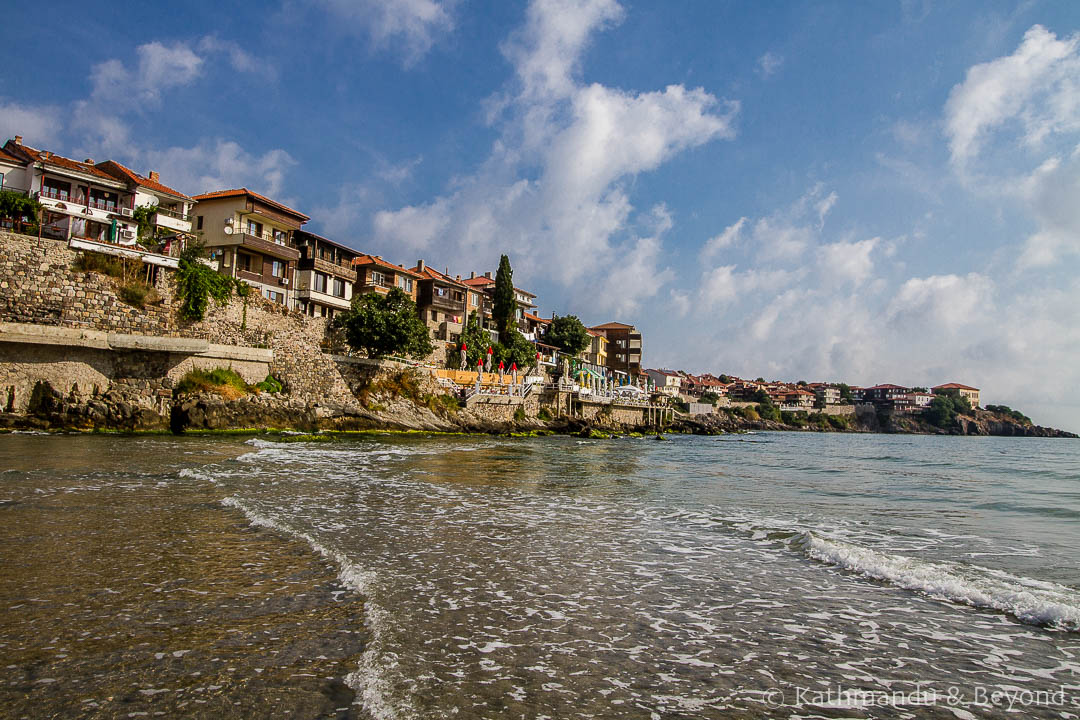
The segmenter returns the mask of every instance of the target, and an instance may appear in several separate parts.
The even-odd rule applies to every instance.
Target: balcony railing
[[[164,208],[157,206],[156,211],[158,214],[162,214],[175,219],[183,221],[190,221],[191,217],[189,214],[180,211]]]

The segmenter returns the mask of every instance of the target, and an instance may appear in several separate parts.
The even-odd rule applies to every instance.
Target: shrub
[[[155,289],[139,281],[131,281],[120,286],[117,291],[118,297],[127,304],[140,308],[144,308],[146,304],[160,301],[160,297]]]
[[[747,420],[750,421],[757,421],[761,419],[761,417],[757,411],[752,407],[747,406],[740,408],[741,415]]]
[[[849,417],[836,415],[828,415],[827,418],[830,425],[834,428],[839,430],[848,429],[850,425]]]
[[[515,421],[520,422],[524,422],[526,419],[526,414],[523,407],[518,407],[515,411],[513,416]]]
[[[551,412],[546,407],[542,407],[538,412],[537,417],[539,419],[546,422],[553,419]]]
[[[229,399],[234,399],[250,393],[254,388],[246,383],[236,372],[230,369],[218,368],[208,371],[196,369],[189,370],[180,380],[174,388],[175,394],[180,394],[194,392],[213,392]]]
[[[237,282],[232,278],[218,273],[200,260],[204,252],[203,246],[196,244],[191,244],[181,252],[176,278],[176,295],[181,301],[180,314],[183,318],[196,321],[204,318],[209,299],[213,298],[220,305],[226,304],[231,296]]]
[[[85,272],[94,272],[116,278],[122,278],[124,274],[124,266],[120,258],[99,253],[89,252],[82,252],[73,264],[74,269]]]
[[[283,389],[282,383],[271,375],[269,373],[264,380],[254,386],[262,392],[273,393],[280,393]]]
[[[774,421],[781,421],[781,413],[778,408],[770,403],[762,403],[757,406],[757,413],[762,419]]]

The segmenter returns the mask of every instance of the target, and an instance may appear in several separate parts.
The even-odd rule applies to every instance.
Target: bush
[[[513,416],[515,421],[520,422],[524,422],[526,419],[526,414],[523,407],[518,407],[515,411]]]
[[[762,403],[757,406],[757,413],[762,419],[774,421],[778,422],[781,421],[781,413],[778,408],[770,403]]]
[[[123,263],[120,258],[99,253],[89,252],[82,252],[73,264],[74,269],[85,272],[94,272],[116,278],[122,278],[124,274]]]
[[[424,358],[433,351],[430,334],[427,327],[418,315],[415,302],[399,288],[393,288],[386,295],[371,293],[355,296],[349,310],[338,315],[334,321],[335,328],[342,330],[346,341],[352,348],[365,351],[369,357],[376,358],[392,355],[405,355],[416,358]]]
[[[746,406],[739,409],[740,412],[745,419],[749,421],[757,421],[761,419],[761,417],[757,411],[752,407]]]
[[[188,371],[180,380],[174,388],[174,394],[181,394],[195,392],[213,392],[232,400],[252,392],[255,388],[247,384],[240,375],[231,369],[217,368],[210,371],[195,369]]]
[[[1027,416],[1021,412],[1013,409],[1005,405],[987,405],[985,410],[1007,416],[1019,422],[1026,424],[1032,424],[1032,420]]]
[[[848,429],[850,426],[849,418],[845,416],[833,415],[828,415],[827,418],[830,425],[834,428],[840,430]]]
[[[551,412],[546,407],[542,407],[538,412],[537,417],[539,419],[546,422],[553,419]]]
[[[183,250],[179,259],[179,265],[176,275],[176,296],[182,301],[180,314],[183,318],[196,321],[204,318],[209,299],[213,298],[219,305],[226,305],[233,292],[237,281],[219,273],[199,260],[204,253],[203,246],[193,243]]]
[[[262,392],[273,393],[280,393],[283,389],[282,383],[271,375],[269,373],[264,380],[254,386]]]
[[[146,304],[161,301],[160,297],[155,289],[139,281],[132,281],[122,285],[118,288],[117,293],[121,300],[130,305],[140,308],[144,308]]]

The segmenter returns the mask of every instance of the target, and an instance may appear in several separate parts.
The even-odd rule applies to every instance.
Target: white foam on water
[[[809,557],[865,576],[933,597],[978,608],[1002,611],[1025,623],[1060,630],[1080,632],[1080,595],[1073,589],[1060,585],[1012,575],[999,570],[941,562],[929,562],[906,556],[883,553],[853,544],[804,532],[794,546],[801,547]]]
[[[347,675],[345,681],[357,694],[363,707],[377,720],[394,720],[407,715],[393,707],[390,701],[389,681],[378,661],[380,650],[383,644],[381,628],[385,627],[384,611],[366,601],[364,611],[365,623],[371,634],[371,639],[361,658],[360,665],[357,670]],[[366,598],[370,598],[376,573],[362,569],[346,556],[322,544],[310,534],[297,530],[271,517],[258,513],[233,495],[222,500],[222,505],[240,510],[252,525],[268,528],[305,541],[318,553],[335,563],[339,568],[338,579],[346,586]]]

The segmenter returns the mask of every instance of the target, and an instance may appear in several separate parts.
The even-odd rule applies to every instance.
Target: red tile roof
[[[980,389],[957,383],[948,383],[946,384],[937,386],[933,388],[933,390],[946,389],[959,389],[973,391],[978,391]]]
[[[200,201],[222,198],[235,197],[250,197],[263,203],[281,210],[298,218],[302,218],[305,222],[311,219],[302,213],[245,188],[209,192],[194,196],[193,200]]]
[[[9,148],[14,149],[18,158],[19,151],[31,161],[46,163],[62,168],[98,177],[113,183],[119,182],[116,178],[104,172],[91,164],[80,162],[46,151],[42,151],[25,145],[18,144],[11,140],[5,146],[5,150],[10,152]]]
[[[599,330],[610,329],[633,329],[634,326],[622,323],[616,322],[609,322],[604,324],[593,326],[589,329]]]
[[[0,161],[22,165],[25,165],[25,160],[8,153],[2,149],[0,149]]]
[[[461,282],[457,281],[446,275],[433,269],[429,266],[425,265],[423,271],[419,270],[419,266],[416,266],[410,270],[423,279],[427,279],[436,280],[460,287],[467,287]]]
[[[522,315],[527,319],[544,324],[550,324],[553,320],[540,317],[536,315],[527,312]]]
[[[188,200],[193,199],[181,192],[164,185],[159,182],[140,175],[116,161],[112,160],[96,164],[96,167],[112,175],[108,170],[115,169],[117,174],[123,179],[154,191],[159,192]]]
[[[892,384],[882,384],[867,388],[864,389],[868,390],[908,390],[908,388]]]
[[[374,256],[367,254],[361,254],[352,261],[353,267],[358,267],[368,265],[373,265],[390,269],[396,272],[400,272],[415,277],[422,277],[419,273],[414,270],[410,270],[398,265],[389,262],[378,256]]]
[[[494,279],[488,278],[485,276],[478,276],[471,278],[462,280],[463,283],[471,287],[484,287],[490,284],[492,285],[495,283]]]

